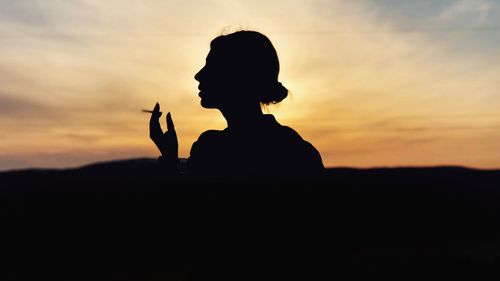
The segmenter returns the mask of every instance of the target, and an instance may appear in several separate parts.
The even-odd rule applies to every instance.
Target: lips
[[[200,91],[198,95],[200,98],[202,95],[203,90],[204,92],[203,86],[202,88],[201,83],[198,87],[199,91]]]

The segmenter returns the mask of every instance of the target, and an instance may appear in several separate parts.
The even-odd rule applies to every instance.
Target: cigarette
[[[143,109],[142,112],[147,113],[152,113],[155,111]]]

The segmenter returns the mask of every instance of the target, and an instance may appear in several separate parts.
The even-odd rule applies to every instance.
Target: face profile
[[[239,31],[234,33],[217,37],[211,43],[211,48],[206,60],[205,66],[194,76],[199,83],[201,105],[206,108],[219,108],[235,105],[250,104],[259,104],[278,103],[287,96],[287,90],[278,82],[279,66],[279,60],[275,49],[270,40],[260,33],[253,31]]]
[[[206,64],[195,76],[195,78],[199,83],[198,89],[200,90],[199,95],[201,99],[201,105],[205,108],[217,108],[230,97],[231,90],[229,87],[231,83],[229,82],[231,77],[229,76],[228,69],[222,65],[222,58],[216,56],[215,51],[210,51],[206,60]]]

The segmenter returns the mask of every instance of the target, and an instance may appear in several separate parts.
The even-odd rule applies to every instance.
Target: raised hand
[[[162,131],[159,119],[162,114],[159,103],[156,103],[155,107],[151,113],[150,125],[150,137],[160,151],[163,157],[171,159],[178,159],[178,142],[174,124],[172,120],[170,112],[166,115],[167,131],[164,132]]]

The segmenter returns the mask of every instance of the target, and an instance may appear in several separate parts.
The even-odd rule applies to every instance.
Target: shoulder
[[[321,158],[319,153],[317,149],[309,142],[303,139],[295,130],[291,128],[286,126],[282,126],[283,134],[284,134],[293,142],[298,145],[302,148],[301,151],[312,156]]]
[[[191,148],[191,155],[200,153],[201,151],[205,151],[210,149],[214,147],[213,146],[218,144],[223,136],[224,136],[224,132],[223,131],[215,130],[208,130],[204,132],[203,132],[193,144]]]
[[[282,125],[275,121],[276,126],[274,130],[275,139],[280,142],[279,144],[288,155],[292,155],[301,163],[310,168],[314,168],[321,169],[324,167],[323,165],[321,156],[318,150],[309,142],[305,140],[301,137],[299,133],[290,127]]]
[[[278,122],[276,120],[273,115],[266,115],[266,122],[268,130],[268,132],[267,133],[272,135],[276,140],[284,141],[286,143],[301,143],[304,141],[300,135],[295,130],[290,127],[282,125]]]
[[[279,128],[279,132],[285,137],[298,141],[303,141],[303,138],[299,135],[300,134],[290,127],[282,125],[280,125]]]
[[[269,114],[265,114],[263,118],[263,122],[264,126],[267,129],[267,133],[281,137],[285,137],[297,139],[301,139],[300,135],[293,129],[287,126],[282,125],[277,121],[273,115]]]
[[[216,140],[220,138],[224,135],[224,133],[223,131],[215,130],[208,130],[204,132],[198,137],[197,143],[198,142],[204,142],[209,141]]]

